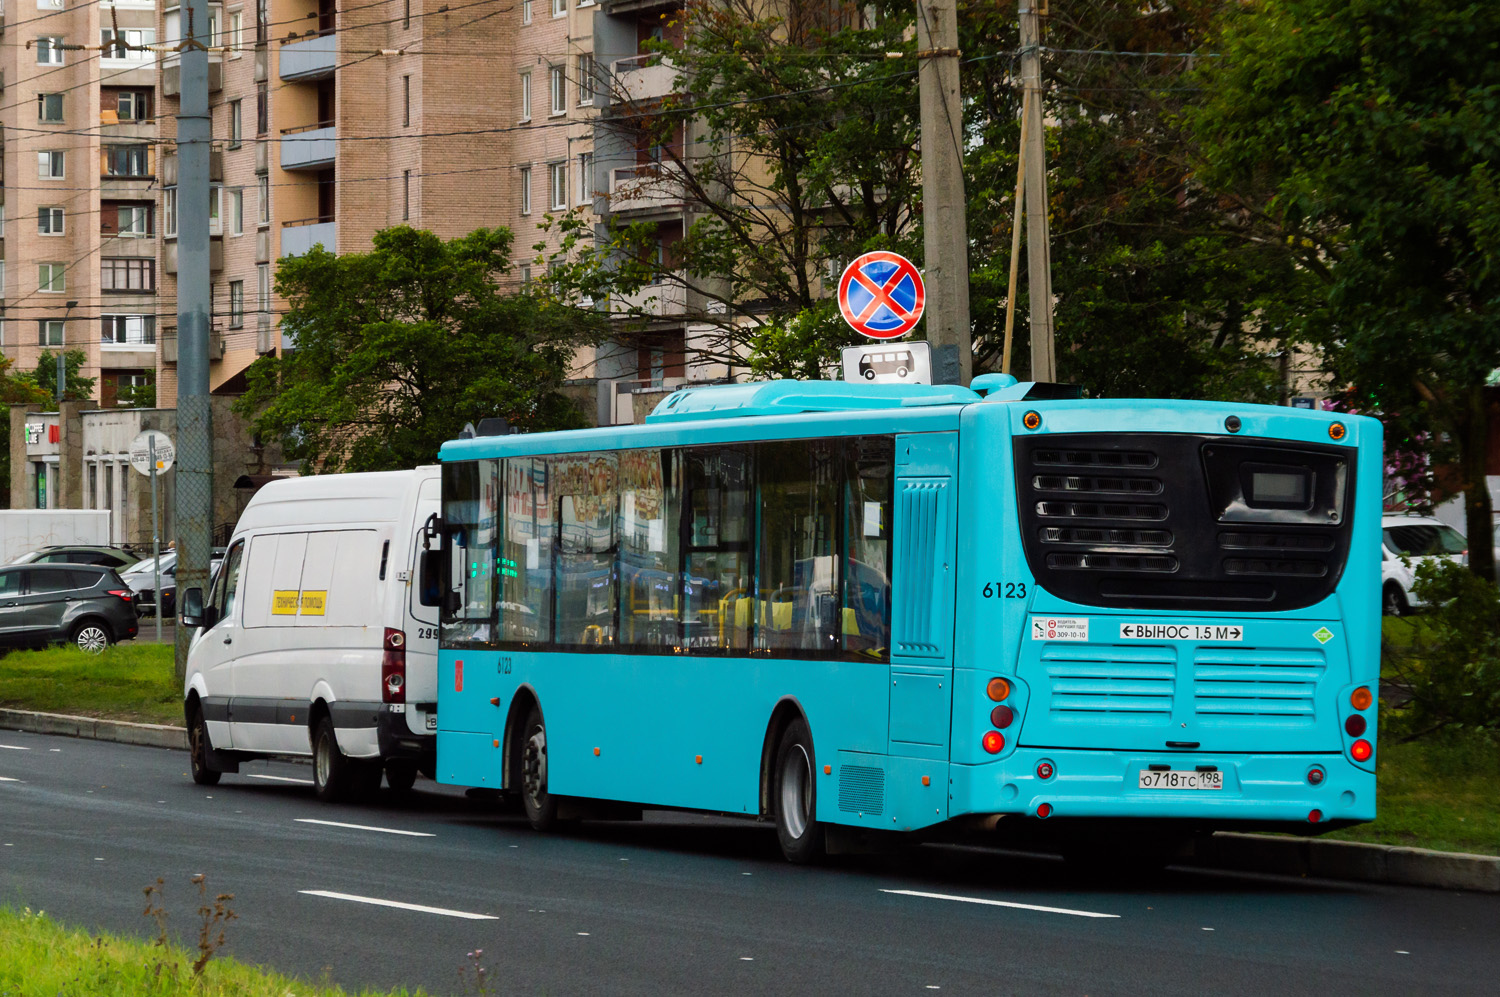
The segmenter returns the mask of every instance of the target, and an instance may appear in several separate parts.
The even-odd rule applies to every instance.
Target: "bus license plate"
[[[1139,789],[1193,790],[1221,790],[1223,786],[1223,773],[1219,771],[1198,771],[1180,770],[1162,771],[1142,770],[1139,774]]]

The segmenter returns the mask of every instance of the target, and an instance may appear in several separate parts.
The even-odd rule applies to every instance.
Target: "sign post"
[[[162,639],[162,614],[163,600],[161,588],[159,505],[157,480],[159,474],[171,469],[175,456],[175,450],[169,437],[157,430],[144,430],[131,443],[131,461],[134,468],[149,477],[151,483],[153,546],[153,572],[154,578],[156,639],[159,644]]]

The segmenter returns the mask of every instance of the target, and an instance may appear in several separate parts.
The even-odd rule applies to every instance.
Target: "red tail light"
[[[994,707],[990,715],[991,722],[994,727],[1001,729],[1009,728],[1014,719],[1014,711],[1010,707],[1003,705]]]
[[[1036,812],[1037,817],[1045,819],[1045,818],[1049,817],[1053,809],[1051,804],[1045,802],[1038,805]]]
[[[1005,743],[1004,738],[998,731],[993,730],[988,732],[983,736],[982,745],[985,751],[992,754],[999,753],[1003,748]]]
[[[128,603],[133,602],[133,592],[128,589],[126,590],[108,590],[107,594],[118,597]]]
[[[1350,755],[1355,761],[1362,762],[1369,760],[1373,753],[1373,747],[1368,741],[1361,739],[1353,742],[1350,748]]]
[[[382,701],[386,703],[406,703],[406,698],[406,639],[403,631],[392,628],[385,628],[384,635],[382,667]]]
[[[1309,814],[1307,819],[1311,823],[1318,823],[1322,821],[1323,815],[1320,810],[1314,809]]]
[[[1054,774],[1054,767],[1050,762],[1042,761],[1037,766],[1035,771],[1037,778],[1044,781],[1052,778]]]

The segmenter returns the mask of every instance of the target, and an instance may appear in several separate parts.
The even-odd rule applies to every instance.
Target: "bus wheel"
[[[539,831],[553,830],[557,824],[557,802],[548,792],[547,740],[543,718],[538,707],[532,706],[524,726],[521,765],[521,794],[526,815],[533,828]]]
[[[352,761],[344,756],[338,746],[331,718],[325,715],[320,719],[313,736],[314,787],[317,797],[324,802],[338,802],[346,797],[352,772]]]
[[[390,789],[394,792],[400,794],[410,792],[414,784],[418,770],[417,764],[411,761],[393,760],[386,763],[385,770],[385,777]]]
[[[199,785],[210,786],[219,784],[221,773],[208,767],[207,753],[211,746],[201,707],[195,704],[192,708],[189,723],[190,770],[194,782]]]
[[[824,830],[816,818],[815,758],[811,736],[806,723],[799,718],[789,726],[782,736],[776,755],[774,789],[772,798],[779,842],[784,855],[791,863],[804,864],[814,860],[823,852]]]

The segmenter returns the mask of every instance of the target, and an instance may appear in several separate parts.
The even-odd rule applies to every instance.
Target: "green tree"
[[[1303,317],[1307,335],[1323,347],[1332,368],[1353,391],[1356,405],[1380,413],[1394,442],[1428,438],[1438,460],[1452,460],[1463,485],[1469,537],[1488,538],[1493,511],[1484,476],[1490,418],[1485,385],[1500,365],[1500,189],[1495,162],[1500,143],[1500,5],[1484,0],[1257,0],[1226,6],[1217,47],[1225,57],[1201,73],[1210,97],[1192,120],[1208,161],[1205,180],[1241,203],[1267,241],[1289,248],[1302,272],[1316,276],[1322,287]],[[1476,540],[1470,551],[1470,569],[1484,579],[1494,576],[1490,545]]]
[[[0,356],[0,402],[6,406],[3,423],[3,437],[0,441],[0,508],[9,508],[11,463],[10,458],[10,423],[8,405],[15,404],[45,403],[50,400],[48,395],[38,388],[31,373],[17,375],[10,373],[15,361],[11,358]]]
[[[87,362],[87,354],[81,350],[67,350],[64,354],[64,400],[77,401],[92,399],[97,378],[82,377],[81,371]],[[29,375],[23,375],[43,393],[45,400],[54,400],[56,396],[57,379],[56,374],[56,354],[49,350],[42,350],[35,371]]]
[[[281,356],[259,359],[248,371],[248,391],[236,405],[260,437],[277,440],[289,458],[301,460],[305,472],[384,470],[434,461],[441,443],[458,435],[465,423],[500,416],[534,431],[581,425],[578,410],[559,392],[576,345],[596,335],[599,317],[536,294],[502,294],[496,281],[507,269],[512,237],[507,229],[482,229],[446,243],[431,233],[402,226],[376,233],[372,252],[338,255],[319,249],[281,261],[276,289],[290,301],[281,329],[293,348]]]

